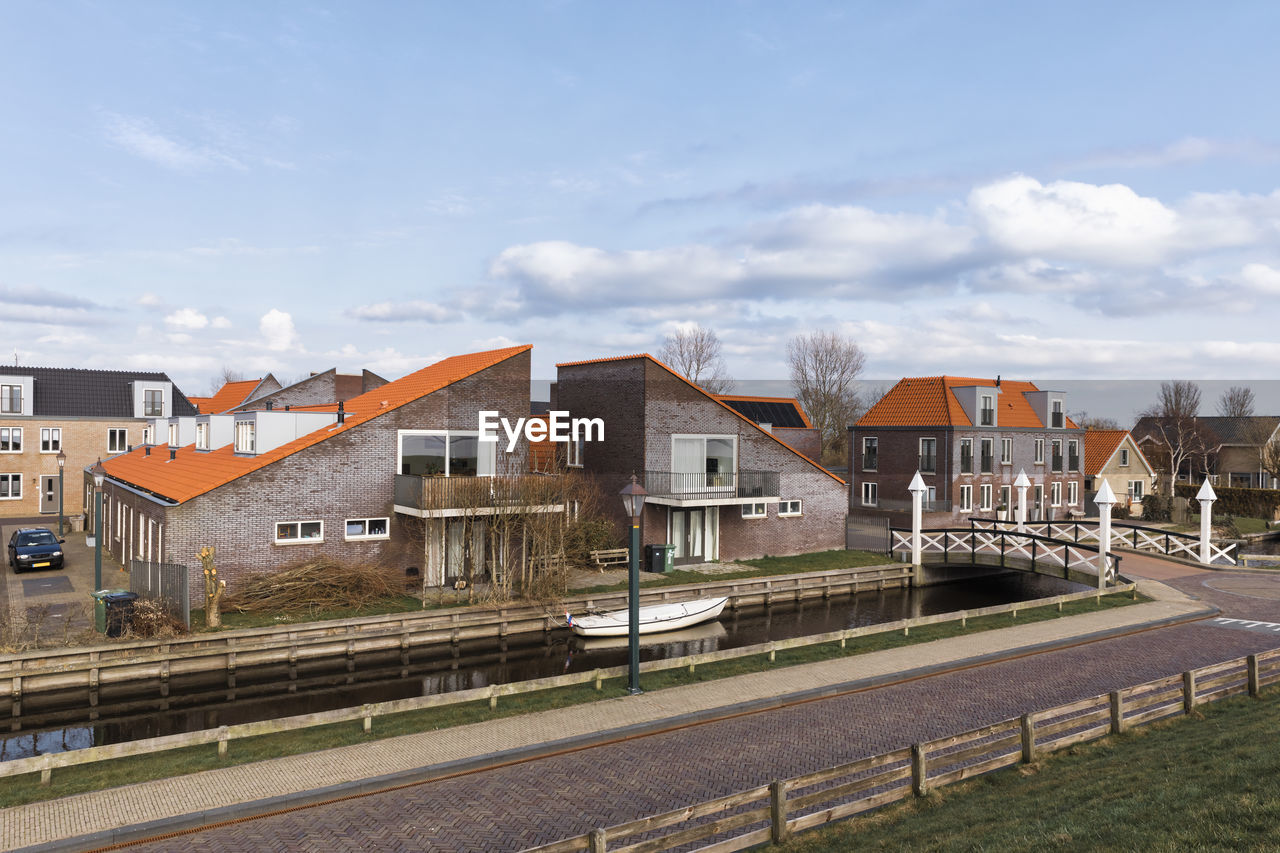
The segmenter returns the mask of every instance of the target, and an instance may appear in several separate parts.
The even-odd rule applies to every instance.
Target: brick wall
[[[18,427],[23,430],[23,450],[19,453],[0,453],[0,473],[17,473],[22,475],[22,497],[17,500],[0,499],[0,518],[32,517],[40,514],[41,475],[58,476],[57,452],[41,453],[41,428],[61,429],[61,447],[67,457],[64,470],[64,488],[63,509],[66,516],[80,515],[85,510],[83,492],[80,487],[82,469],[94,464],[98,458],[108,458],[108,429],[125,429],[127,445],[140,444],[146,420],[137,419],[54,418],[33,418],[29,419],[0,419],[0,427],[11,428]],[[56,496],[49,515],[56,526],[57,510]]]

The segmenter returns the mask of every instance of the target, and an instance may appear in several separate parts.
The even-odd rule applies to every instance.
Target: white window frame
[[[992,498],[993,492],[993,488],[991,484],[982,484],[980,487],[979,497],[980,501],[980,510],[989,512],[993,509]]]
[[[983,474],[990,474],[994,472],[995,461],[994,452],[994,440],[991,438],[981,438],[979,444],[979,454],[977,460],[977,470]],[[992,460],[989,468],[984,469],[982,466],[984,458]],[[990,448],[990,452],[985,452],[987,448]]]
[[[319,519],[302,520],[279,522],[275,523],[274,532],[275,530],[274,544],[281,545],[310,544],[324,543],[324,521]],[[302,536],[303,525],[312,525],[319,524],[319,537],[306,537]],[[281,528],[292,525],[296,530],[296,536],[281,537]]]
[[[401,472],[403,463],[403,436],[442,436],[446,438],[445,461],[445,472],[443,476],[452,476],[449,471],[450,459],[448,444],[450,437],[467,438],[478,438],[481,433],[477,430],[423,430],[403,429],[397,431],[396,448],[396,472]],[[498,442],[479,441],[478,444],[477,477],[491,477],[497,474],[497,452]],[[487,447],[490,452],[489,473],[481,473],[481,456]]]
[[[55,454],[62,450],[61,439],[61,428],[53,427],[40,427],[41,438],[40,453]]]
[[[1012,465],[1012,450],[1013,442],[1012,438],[1001,438],[1001,455],[1000,464],[1005,465]]]
[[[1131,501],[1141,502],[1145,496],[1145,482],[1140,479],[1128,481],[1128,496]]]
[[[878,436],[864,436],[862,447],[862,471],[878,471]],[[872,455],[875,460],[875,465],[867,467],[868,447],[873,447],[876,451]]]
[[[862,484],[862,493],[861,498],[863,506],[878,506],[878,484],[875,482],[868,482],[864,481]]]
[[[566,444],[566,466],[569,467],[579,468],[583,467],[583,458],[585,439],[582,435],[572,437]]]
[[[778,513],[779,517],[796,517],[802,515],[802,499],[790,499],[788,500],[781,500],[778,505]]]
[[[1012,487],[1006,484],[1000,487],[999,505],[1003,505],[1007,514],[1013,511],[1013,500]]]
[[[23,384],[5,384],[0,386],[0,414],[13,415],[23,415]],[[16,398],[17,408],[13,408],[9,402],[12,395],[16,389]]]
[[[22,499],[22,479],[23,475],[20,473],[0,473],[0,478],[5,480],[9,483],[7,491],[10,493],[0,497],[0,500],[18,500]],[[16,486],[16,494],[12,493]]]
[[[924,471],[921,469],[923,473],[933,474],[937,472],[937,441],[936,437],[923,437],[919,439],[918,454],[918,460],[922,459],[927,455],[923,453],[925,442],[930,442],[932,446],[933,451],[930,455],[934,461],[934,468],[930,471]]]
[[[1130,463],[1130,453],[1128,448],[1120,448],[1119,455],[1119,467],[1129,467]]]
[[[1065,461],[1066,467],[1072,471],[1079,471],[1082,460],[1080,453],[1079,440],[1069,440],[1067,443],[1067,457]],[[1075,467],[1071,467],[1071,460],[1074,455],[1075,461]]]
[[[1045,441],[1042,437],[1034,440],[1034,464],[1044,464],[1044,447]]]
[[[742,519],[755,519],[767,517],[767,503],[761,502],[744,504],[741,506]]]
[[[1052,507],[1060,507],[1062,504],[1062,485],[1061,481],[1055,481],[1050,484],[1050,500],[1049,505]]]
[[[168,436],[167,443],[170,447],[178,447],[180,440],[180,433],[179,424],[175,423],[168,424],[167,433]]]
[[[971,512],[973,508],[972,497],[972,485],[961,485],[959,488],[959,512]]]
[[[240,454],[256,454],[256,423],[252,420],[234,421],[234,452]]]
[[[737,482],[737,475],[739,467],[739,436],[735,434],[698,434],[671,434],[670,456],[673,479],[679,475],[698,472],[675,472],[676,446],[677,440],[702,440],[703,449],[702,454],[705,470],[706,446],[708,440],[726,440],[731,441],[733,449],[733,461],[728,483],[712,485],[710,478],[704,481],[706,485],[699,487],[695,486],[687,489],[679,487],[673,483],[673,491],[690,491],[699,492],[726,489],[730,490],[734,488],[732,484]],[[706,474],[704,469],[703,474],[709,478],[714,475]]]
[[[128,448],[128,432],[127,428],[108,428],[107,452],[111,454],[117,454],[126,452]]]
[[[1067,496],[1067,506],[1076,506],[1079,502],[1079,482],[1074,480],[1068,481]]]
[[[142,442],[145,445],[153,445],[154,443],[152,439],[152,429],[149,427],[144,427],[143,431]]]
[[[975,470],[975,458],[973,450],[973,440],[970,438],[963,438],[959,440],[959,457],[958,461],[960,474],[972,474]],[[967,471],[965,468],[966,449],[968,452],[968,460],[969,466]]]
[[[209,450],[209,438],[210,426],[208,422],[195,424],[195,450]]]
[[[386,540],[390,538],[390,528],[389,517],[370,517],[366,518],[345,519],[344,524],[344,540],[349,541],[365,541]],[[385,533],[377,534],[371,534],[367,532],[362,534],[351,534],[347,528],[354,523],[362,524],[364,530],[368,532],[371,522],[382,522]]]
[[[0,450],[0,453],[21,453],[23,450],[23,427],[2,427],[0,431],[8,435],[9,450]]]
[[[144,417],[163,417],[164,413],[164,393],[163,389],[144,389],[143,394],[143,413]],[[158,409],[153,409],[150,404],[154,394],[159,401]]]

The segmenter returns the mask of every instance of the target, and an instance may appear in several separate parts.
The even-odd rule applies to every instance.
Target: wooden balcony
[[[558,512],[564,510],[562,480],[561,475],[530,474],[515,476],[466,476],[448,477],[401,475],[395,477],[395,512],[420,517],[454,517],[466,515],[492,515],[502,513]]]

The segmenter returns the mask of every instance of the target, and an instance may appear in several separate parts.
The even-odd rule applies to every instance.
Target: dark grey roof
[[[1259,435],[1264,440],[1272,434],[1280,424],[1280,416],[1222,417],[1195,417],[1197,426],[1207,432],[1215,444],[1249,446],[1260,444]],[[1144,417],[1139,419],[1131,433],[1135,440],[1141,440],[1149,435],[1159,438],[1160,434],[1158,427],[1163,419],[1158,417]]]
[[[131,418],[135,416],[130,383],[136,381],[151,381],[172,382],[164,372],[140,372],[105,370],[16,366],[0,366],[0,373],[12,376],[30,376],[34,379],[33,415],[37,417],[86,417]],[[196,415],[196,409],[175,385],[171,411],[174,416]]]
[[[795,403],[742,399],[727,395],[718,395],[718,399],[745,417],[759,424],[770,424],[775,427],[786,428],[806,428],[807,426]]]

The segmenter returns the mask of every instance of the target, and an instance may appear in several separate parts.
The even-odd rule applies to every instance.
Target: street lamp
[[[60,539],[63,536],[64,526],[64,504],[63,497],[64,475],[64,468],[67,456],[64,451],[60,448],[56,458],[58,466],[59,476],[59,485],[58,492],[59,512],[58,535]]]
[[[642,693],[639,683],[639,570],[640,520],[647,493],[643,486],[639,485],[633,472],[629,485],[624,486],[621,492],[625,512],[632,520],[630,539],[628,641],[629,655],[629,693],[634,694]]]
[[[103,537],[102,526],[102,489],[106,472],[99,458],[90,471],[93,477],[95,485],[95,514],[94,521],[95,543],[95,558],[94,591],[99,591],[102,586],[102,541]]]

